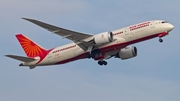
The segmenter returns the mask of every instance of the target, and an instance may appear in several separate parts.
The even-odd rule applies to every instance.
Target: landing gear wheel
[[[160,41],[162,44],[163,40],[164,39],[159,39],[159,43]]]
[[[98,61],[98,64],[102,66],[103,64],[103,62],[102,61]]]
[[[101,62],[105,65],[107,65],[107,62],[105,61]]]
[[[103,65],[107,65],[107,62],[105,61],[98,61],[98,64],[102,66]]]

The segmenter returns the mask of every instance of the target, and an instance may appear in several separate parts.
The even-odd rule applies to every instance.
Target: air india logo
[[[28,57],[35,57],[44,53],[42,52],[43,50],[43,49],[27,38],[21,35],[17,35],[17,37],[21,45]]]

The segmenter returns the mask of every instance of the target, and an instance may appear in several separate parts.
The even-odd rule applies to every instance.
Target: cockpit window
[[[162,21],[162,23],[169,23],[166,21]]]

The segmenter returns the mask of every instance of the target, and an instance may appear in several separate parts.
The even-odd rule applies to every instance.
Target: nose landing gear
[[[159,38],[159,42],[162,43],[163,41],[163,39]]]
[[[163,39],[160,39],[163,37],[169,34],[167,33],[169,32],[163,32],[158,35],[159,38],[159,42],[162,43],[163,41]]]

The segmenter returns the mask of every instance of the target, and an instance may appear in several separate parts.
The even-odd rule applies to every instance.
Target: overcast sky
[[[122,0],[75,0],[0,0],[0,36],[1,34],[0,41],[0,60],[1,64],[0,69],[0,101],[180,101],[180,52],[180,11],[180,6],[179,8],[180,1],[176,0],[127,0],[122,1]],[[145,21],[158,19],[166,20],[174,25],[175,29],[167,36],[163,38],[165,42],[159,43],[157,38],[136,44],[134,44],[138,49],[138,56],[132,59],[124,60],[116,59],[112,58],[108,60],[108,66],[99,66],[96,61],[90,59],[77,61],[62,65],[42,67],[38,67],[32,70],[27,67],[20,67],[18,66],[20,62],[3,56],[6,54],[12,54],[25,56],[25,54],[15,37],[15,34],[22,33],[47,49],[70,43],[71,41],[62,38],[26,21],[21,19],[23,17],[32,18],[65,28],[85,33],[96,34],[102,32],[109,31]]]

